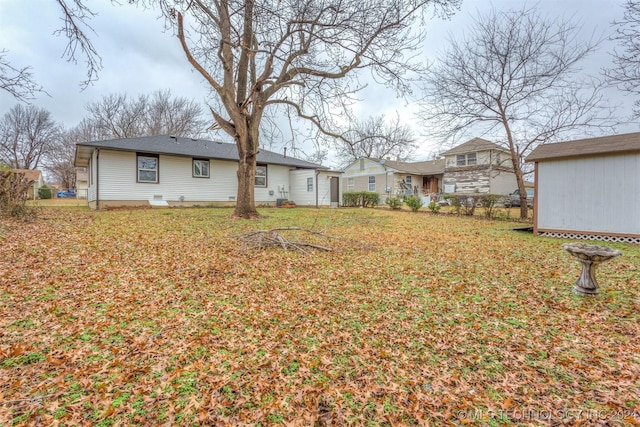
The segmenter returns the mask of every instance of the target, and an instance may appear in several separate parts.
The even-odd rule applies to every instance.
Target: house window
[[[353,178],[348,178],[347,181],[347,191],[353,191],[355,187],[355,179]]]
[[[256,165],[255,186],[258,187],[267,187],[267,166],[265,165],[258,165],[257,167]]]
[[[374,176],[369,176],[368,181],[368,191],[374,192],[375,190],[376,192],[376,177]]]
[[[209,165],[209,160],[199,159],[193,159],[192,176],[196,178],[210,178]]]
[[[405,182],[407,185],[411,185],[412,183],[412,177],[408,175],[407,177],[406,175]]]
[[[309,192],[313,192],[313,178],[309,177],[308,179],[307,177],[307,191]]]
[[[476,153],[470,153],[466,154],[456,155],[456,162],[457,166],[475,165],[477,164],[477,160]]]
[[[365,163],[364,158],[361,158],[359,161],[359,168],[361,171],[364,170],[364,165]]]
[[[137,156],[137,181],[144,183],[158,183],[158,173],[159,159],[157,155],[139,154]]]

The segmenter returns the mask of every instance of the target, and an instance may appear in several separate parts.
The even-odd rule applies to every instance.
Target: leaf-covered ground
[[[536,425],[545,424],[624,425],[640,421],[640,247],[611,243],[624,254],[598,268],[601,295],[591,299],[571,294],[580,265],[561,248],[562,240],[541,238],[509,230],[509,223],[385,210],[263,210],[264,220],[232,221],[226,209],[127,210],[92,212],[83,207],[42,208],[37,221],[28,224],[0,221],[0,424],[15,425],[456,425]],[[254,250],[236,237],[248,231],[286,226],[308,227],[338,238],[326,242],[334,251],[306,253],[278,249]]]

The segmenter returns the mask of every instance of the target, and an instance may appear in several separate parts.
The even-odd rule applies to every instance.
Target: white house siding
[[[565,160],[543,161],[538,163],[537,182],[537,227],[539,231],[550,230],[579,231],[601,233],[616,233],[640,235],[640,180],[637,175],[640,170],[640,154],[630,154]]]
[[[340,173],[325,171],[320,171],[318,175],[317,182],[318,202],[318,206],[331,206],[331,178],[338,178],[338,204],[342,204],[342,193],[343,191]]]
[[[91,158],[89,162],[88,175],[88,186],[87,201],[90,203],[96,201],[97,190],[97,186],[95,185],[97,178],[97,171],[96,167],[98,155],[98,151],[94,150],[92,154]]]
[[[257,204],[270,204],[275,205],[277,198],[287,198],[287,195],[290,191],[289,166],[271,165],[267,165],[267,187],[255,187],[255,200]],[[234,184],[233,182],[234,196],[237,191],[237,177],[236,173],[237,169],[237,162],[223,162],[233,165],[234,170],[233,174]]]
[[[159,155],[159,183],[137,183],[137,166],[136,153],[102,149],[100,153],[99,164],[99,183],[100,201],[143,201],[157,199],[179,203],[182,196],[185,203],[204,202],[235,202],[237,191],[237,161],[210,160],[210,178],[192,178],[192,157]],[[289,167],[269,165],[267,169],[267,188],[255,187],[255,203],[275,203],[278,187],[289,187]],[[89,188],[89,194],[95,196],[96,180]],[[268,194],[273,189],[273,195]]]
[[[295,202],[299,206],[316,206],[316,183],[315,170],[292,170],[290,173],[290,192],[289,199]],[[313,179],[313,189],[309,192],[307,188],[307,179],[309,178]]]

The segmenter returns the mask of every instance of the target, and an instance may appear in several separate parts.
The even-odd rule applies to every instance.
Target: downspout
[[[318,178],[320,173],[317,169],[315,172],[315,196],[316,202],[315,204],[316,208],[319,208],[319,195],[318,186],[319,180]]]
[[[98,147],[96,150],[96,210],[99,210],[100,206],[99,205],[99,156],[100,150]]]

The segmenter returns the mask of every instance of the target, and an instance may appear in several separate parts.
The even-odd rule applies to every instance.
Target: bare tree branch
[[[421,116],[430,131],[438,131],[443,138],[454,138],[470,130],[486,135],[509,150],[521,197],[526,198],[523,177],[523,158],[538,144],[556,141],[578,130],[602,132],[606,129],[612,131],[615,123],[612,112],[603,99],[601,81],[576,78],[581,62],[597,49],[598,41],[589,40],[585,42],[575,39],[580,27],[569,21],[547,20],[540,17],[535,8],[517,11],[494,12],[479,17],[464,40],[451,40],[449,50],[444,52],[425,80],[424,97]],[[521,217],[526,218],[526,201],[522,200]]]

